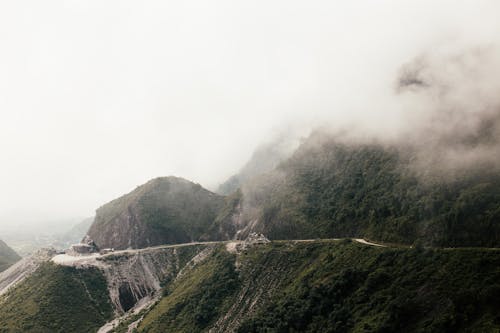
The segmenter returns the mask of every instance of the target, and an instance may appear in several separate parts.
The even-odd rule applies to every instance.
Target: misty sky
[[[213,188],[240,168],[258,144],[290,129],[303,135],[310,128],[327,121],[338,126],[356,124],[367,131],[390,132],[408,125],[400,104],[394,101],[394,80],[401,65],[428,50],[476,45],[497,45],[500,37],[500,3],[496,1],[368,1],[233,1],[170,1],[84,0],[62,1],[0,1],[0,225],[90,216],[96,208],[153,177],[171,175],[181,176]]]

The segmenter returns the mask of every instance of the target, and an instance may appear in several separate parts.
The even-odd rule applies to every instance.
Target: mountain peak
[[[223,197],[209,191],[205,189],[200,185],[178,177],[171,176],[152,179],[129,193],[104,205],[97,210],[95,220],[88,233],[100,248],[105,248],[109,247],[119,249],[144,247],[168,243],[176,243],[189,242],[199,239],[215,218],[217,213],[224,201]]]

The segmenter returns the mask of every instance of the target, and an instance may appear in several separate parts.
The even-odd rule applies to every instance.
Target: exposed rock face
[[[95,220],[88,233],[99,248],[113,248],[117,249],[136,248],[143,248],[151,246],[165,244],[184,243],[198,240],[205,234],[212,224],[218,212],[224,203],[223,197],[207,190],[198,185],[183,179],[174,177],[156,178],[137,188],[133,191],[103,206],[97,210]]]
[[[175,279],[182,271],[185,266],[191,267],[204,259],[208,253],[215,245],[183,245],[177,246],[152,248],[139,250],[130,250],[117,252],[104,255],[84,256],[77,257],[72,261],[57,260],[56,256],[52,261],[62,265],[81,268],[90,267],[97,267],[102,271],[107,281],[110,300],[117,315],[121,315],[133,308],[143,299],[154,299],[155,293],[159,291],[164,282]]]
[[[179,260],[176,248],[172,249],[161,249],[153,251],[144,252],[140,252],[128,255],[111,255],[101,260],[103,264],[101,267],[108,283],[108,289],[113,306],[118,314],[122,314],[132,308],[142,299],[146,297],[151,296],[161,288],[161,283],[167,279],[175,276],[179,269]]]

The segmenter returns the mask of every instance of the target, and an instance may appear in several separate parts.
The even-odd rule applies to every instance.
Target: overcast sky
[[[497,44],[500,37],[499,21],[500,3],[496,1],[401,1],[298,1],[288,0],[218,1],[77,0],[69,1],[12,0],[0,2],[0,224],[90,216],[101,205],[153,177],[171,175],[181,176],[212,188],[239,169],[257,145],[290,128],[305,132],[310,127],[327,121],[337,124],[357,123],[368,128],[388,131],[405,123],[397,104],[389,102],[397,70],[420,53],[448,45],[476,44],[480,45]]]

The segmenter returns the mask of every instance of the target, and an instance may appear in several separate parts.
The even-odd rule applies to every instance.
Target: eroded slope
[[[394,248],[384,248],[345,241],[282,242],[256,246],[237,254],[228,252],[223,246],[218,249],[202,263],[165,287],[162,299],[150,309],[142,312],[133,319],[138,332],[287,332],[291,331],[326,332],[451,332],[494,331],[500,329],[499,304],[500,250],[458,249],[453,250]],[[122,325],[115,332],[126,332],[129,325]]]

